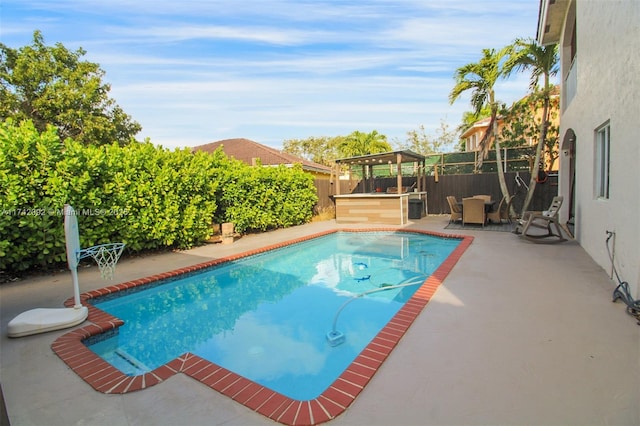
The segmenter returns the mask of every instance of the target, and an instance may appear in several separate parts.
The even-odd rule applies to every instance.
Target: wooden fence
[[[428,214],[449,214],[449,207],[445,197],[452,195],[459,200],[465,197],[481,194],[491,195],[492,199],[500,200],[502,196],[497,173],[483,173],[476,174],[441,175],[436,182],[435,176],[426,176],[426,185]],[[513,204],[516,214],[520,213],[525,199],[527,190],[524,185],[529,185],[530,172],[506,172],[505,178],[509,192],[514,198]],[[558,183],[557,174],[550,174],[546,181],[537,184],[529,210],[544,210],[550,205],[552,198],[558,194]],[[316,206],[316,212],[322,211],[335,207],[331,195],[336,194],[334,190],[328,180],[316,180],[315,184],[318,191],[319,200]],[[342,194],[357,192],[362,192],[361,186],[363,182],[357,182],[340,181]],[[395,177],[390,178],[376,178],[375,185],[385,191],[387,187],[397,187],[397,181]],[[403,186],[410,186],[416,182],[416,177],[403,177]],[[517,185],[516,176],[520,177],[523,184]]]
[[[336,192],[335,187],[334,189],[335,182],[331,182],[327,179],[315,179],[314,182],[317,190],[318,200],[314,209],[314,215],[324,211],[335,208],[335,204],[332,197]],[[347,194],[353,192],[358,183],[359,182],[340,181],[340,194]]]

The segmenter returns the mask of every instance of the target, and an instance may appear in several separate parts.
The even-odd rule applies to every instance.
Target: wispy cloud
[[[270,44],[281,46],[290,46],[303,45],[312,41],[333,39],[332,33],[323,31],[310,31],[290,29],[282,29],[266,26],[249,26],[245,27],[239,26],[209,25],[173,25],[169,21],[166,25],[149,27],[142,29],[137,28],[126,30],[112,26],[111,31],[118,34],[122,37],[122,41],[133,40],[150,43],[173,43],[188,40],[229,40],[249,43]]]

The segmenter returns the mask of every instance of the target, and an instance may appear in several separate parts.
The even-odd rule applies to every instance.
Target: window
[[[609,179],[610,157],[610,126],[608,122],[596,130],[595,173],[595,192],[596,198],[605,199],[609,199]]]
[[[577,53],[577,45],[576,24],[574,19],[572,34],[571,33],[570,46],[570,55],[571,61],[573,64],[576,55]]]

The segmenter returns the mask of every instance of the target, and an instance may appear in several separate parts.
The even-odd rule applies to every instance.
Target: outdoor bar
[[[361,190],[346,194],[340,194],[340,184],[334,185],[335,190],[334,199],[336,207],[336,223],[372,223],[398,225],[406,225],[410,219],[418,219],[427,213],[427,200],[425,168],[425,157],[410,150],[402,150],[340,159],[336,160],[336,179],[338,179],[343,169],[348,166],[349,177],[354,168],[360,168],[362,180],[357,187]],[[388,167],[388,174],[396,173],[396,186],[384,188],[376,185],[375,171]],[[413,169],[416,179],[411,186],[403,185],[403,167],[404,163],[413,163]]]

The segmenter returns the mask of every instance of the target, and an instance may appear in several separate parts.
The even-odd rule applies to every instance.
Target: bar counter
[[[406,225],[409,221],[409,198],[424,198],[426,203],[426,192],[408,192],[399,194],[395,193],[379,193],[359,193],[335,195],[334,197],[336,208],[336,223],[371,223],[395,225]],[[426,212],[421,211],[421,217]]]

